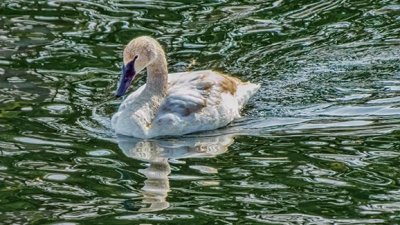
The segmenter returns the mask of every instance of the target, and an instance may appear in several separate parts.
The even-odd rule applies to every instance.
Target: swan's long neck
[[[158,49],[158,56],[151,64],[147,66],[147,76],[146,87],[145,91],[148,93],[151,93],[151,95],[161,96],[165,96],[167,92],[168,84],[168,74],[167,63],[164,51],[162,49]]]

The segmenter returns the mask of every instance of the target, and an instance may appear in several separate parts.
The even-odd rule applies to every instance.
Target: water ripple
[[[399,221],[398,161],[399,157],[400,73],[399,4],[394,1],[267,1],[163,1],[123,0],[79,1],[61,0],[39,1],[15,0],[0,3],[0,181],[0,220],[6,224],[74,224],[97,223],[202,223],[351,224],[394,224]],[[206,69],[213,69],[263,85],[243,111],[244,117],[223,129],[191,135],[177,139],[143,140],[117,137],[110,128],[110,118],[121,102],[112,98],[122,63],[121,56],[123,47],[132,38],[141,35],[155,36],[166,49],[170,72]],[[133,88],[145,83],[142,75]]]
[[[255,222],[270,223],[279,223],[286,224],[287,222],[294,223],[320,224],[328,224],[332,223],[337,224],[379,224],[384,223],[384,220],[380,219],[331,219],[317,216],[302,214],[271,214],[267,215],[253,215],[245,217]]]

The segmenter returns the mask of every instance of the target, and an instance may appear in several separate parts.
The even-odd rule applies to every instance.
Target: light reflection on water
[[[37,1],[15,0],[0,3],[0,193],[0,224],[90,223],[122,224],[141,223],[213,223],[250,224],[254,223],[295,224],[394,224],[399,222],[399,169],[400,79],[399,4],[395,1],[205,1],[195,2],[179,1]],[[151,35],[160,40],[168,55],[169,71],[174,72],[204,69],[216,69],[249,81],[261,83],[262,87],[243,112],[244,117],[225,128],[176,139],[140,140],[115,136],[109,126],[110,117],[117,109],[119,101],[112,98],[121,64],[121,51],[128,40],[139,35]],[[144,83],[143,75],[134,87]]]

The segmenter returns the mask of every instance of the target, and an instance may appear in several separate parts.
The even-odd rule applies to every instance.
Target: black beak
[[[120,97],[124,95],[134,79],[136,75],[136,72],[134,66],[137,56],[135,56],[135,58],[131,61],[125,65],[122,66],[121,76],[119,82],[118,88],[116,92],[116,96],[117,98]]]

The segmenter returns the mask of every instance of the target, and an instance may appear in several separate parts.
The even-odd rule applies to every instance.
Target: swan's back
[[[216,72],[210,70],[200,71],[179,73],[169,74],[169,81],[168,92],[163,102],[153,123],[154,129],[157,134],[164,133],[160,130],[165,130],[165,136],[168,133],[184,134],[198,131],[214,129],[224,126],[236,118],[240,117],[240,111],[249,99],[258,89],[260,85],[242,82],[238,79]]]
[[[259,89],[260,85],[247,82],[243,82],[236,78],[217,72],[210,70],[206,70],[202,71],[186,72],[178,73],[174,73],[169,75],[169,95],[176,95],[179,93],[180,97],[185,95],[185,91],[191,92],[193,91],[204,96],[209,98],[205,100],[217,100],[221,98],[223,94],[227,94],[233,96],[236,100],[240,109],[244,106],[252,95]],[[215,97],[216,99],[210,98],[209,97]]]

